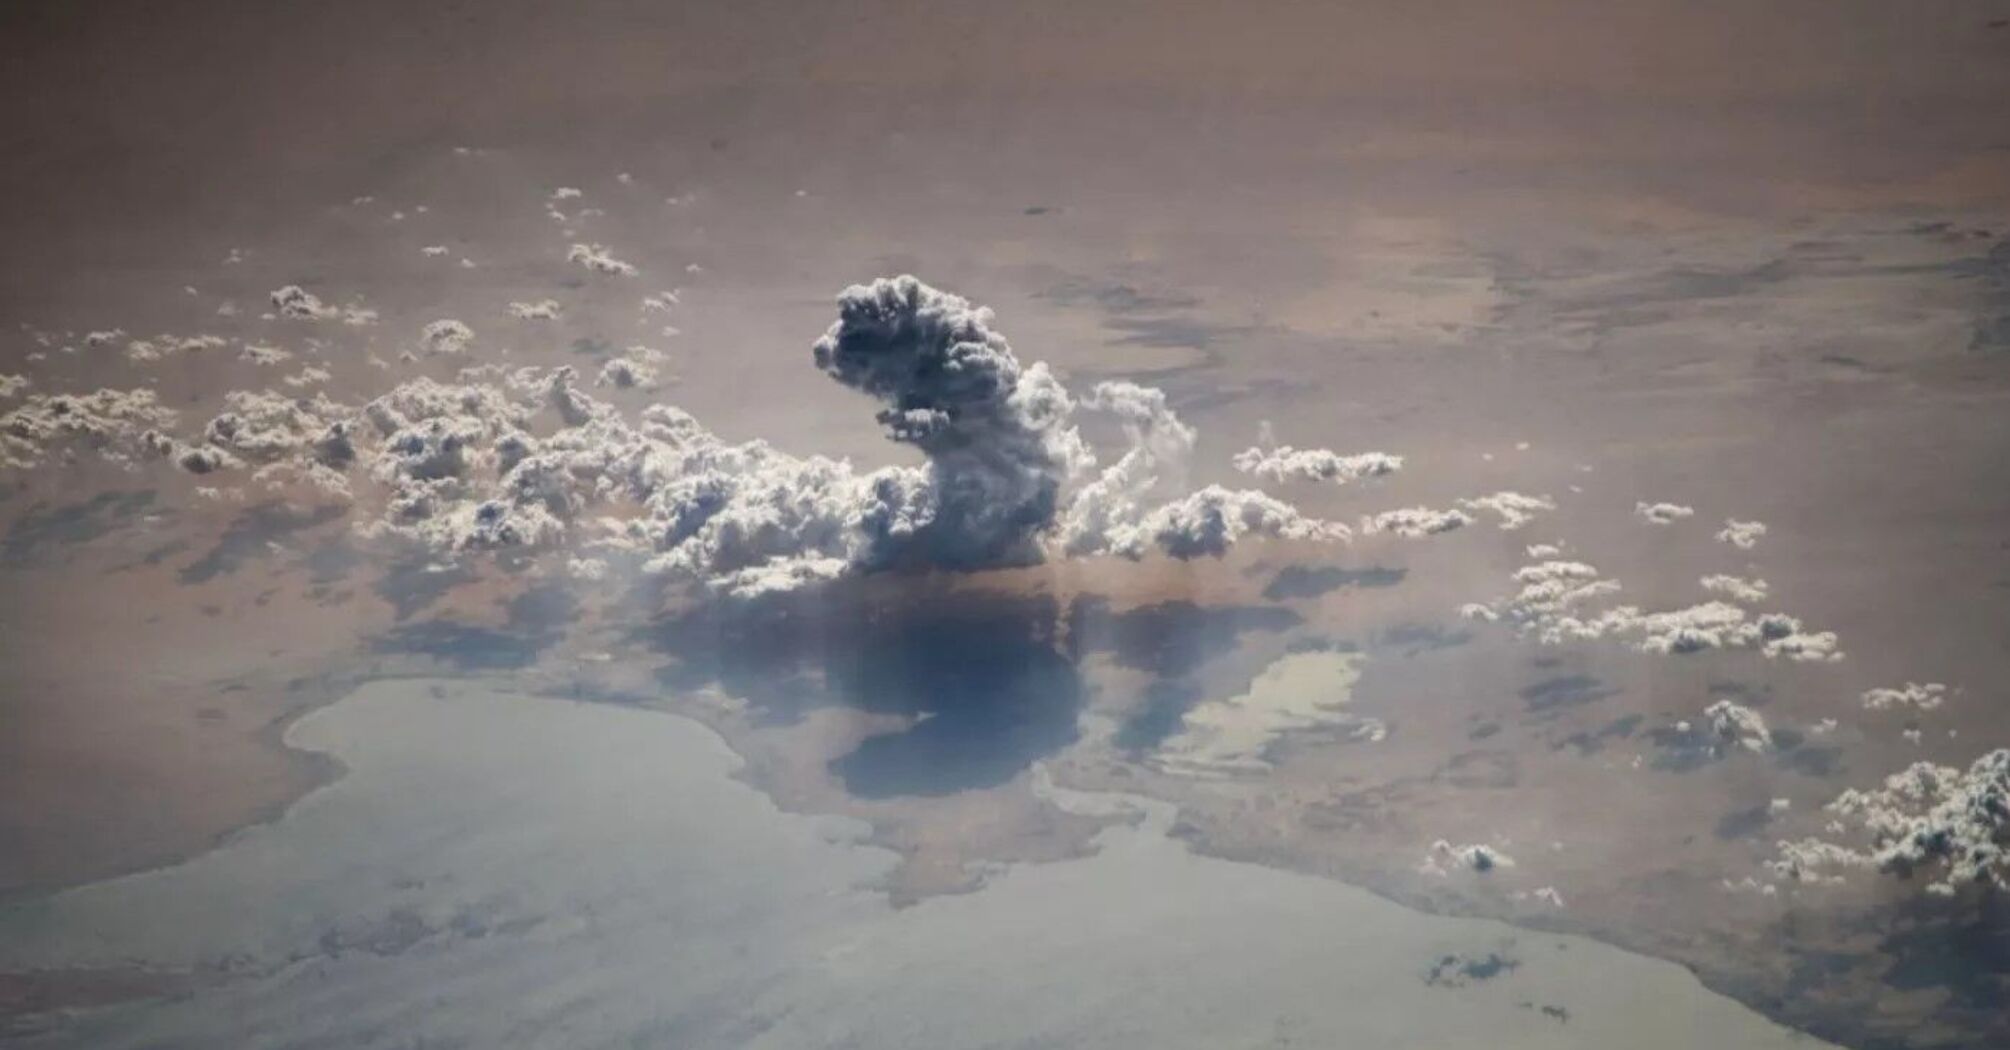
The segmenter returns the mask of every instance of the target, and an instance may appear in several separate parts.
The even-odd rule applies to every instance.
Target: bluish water
[[[851,822],[786,814],[730,775],[738,761],[705,727],[663,714],[498,693],[464,683],[376,683],[296,724],[288,741],[339,757],[349,772],[270,823],[180,866],[92,885],[0,912],[0,967],[143,965],[202,968],[221,976],[188,997],[85,1014],[23,1044],[84,1047],[917,1047],[1345,1047],[1353,1049],[1477,1047],[1714,1048],[1820,1046],[1706,990],[1684,969],[1584,940],[1416,913],[1334,881],[1192,855],[1164,833],[1174,814],[1162,802],[1044,788],[1063,807],[1138,815],[1103,835],[1094,857],[1004,870],[983,891],[894,910],[871,886],[894,862]]]

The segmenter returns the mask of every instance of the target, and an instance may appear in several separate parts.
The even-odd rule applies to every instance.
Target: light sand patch
[[[1349,727],[1374,737],[1380,724],[1356,717],[1345,709],[1365,657],[1355,653],[1310,652],[1288,655],[1267,667],[1243,694],[1197,706],[1183,717],[1181,730],[1164,743],[1152,762],[1163,771],[1191,776],[1214,777],[1267,772],[1274,767],[1268,752],[1288,732],[1323,727]]]

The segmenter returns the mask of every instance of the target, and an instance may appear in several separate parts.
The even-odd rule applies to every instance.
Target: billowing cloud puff
[[[337,420],[347,416],[347,411],[325,400],[297,400],[270,392],[232,391],[225,396],[227,410],[211,419],[205,430],[204,439],[208,444],[233,451],[254,461],[270,462],[300,450],[325,432]]]
[[[612,256],[604,246],[596,244],[573,244],[568,251],[567,259],[597,273],[618,276],[635,276],[638,272],[637,267]]]
[[[562,312],[559,303],[551,298],[532,302],[511,301],[508,305],[508,312],[512,318],[524,320],[556,320]]]
[[[1134,559],[1155,552],[1182,559],[1219,555],[1236,542],[1250,536],[1341,542],[1349,535],[1344,526],[1307,517],[1290,504],[1258,491],[1213,486],[1187,495],[1165,495],[1183,488],[1185,468],[1196,434],[1172,412],[1161,391],[1123,382],[1097,384],[1079,407],[1112,414],[1122,422],[1130,446],[1118,462],[1076,488],[1059,523],[1057,545],[1067,555],[1111,554]]]
[[[1756,711],[1728,700],[1718,700],[1705,709],[1703,716],[1708,734],[1719,749],[1739,749],[1756,752],[1766,751],[1772,747],[1772,735],[1763,719]]]
[[[260,366],[274,366],[289,360],[293,355],[285,349],[265,344],[247,343],[240,351],[239,356],[241,360]]]
[[[341,307],[326,304],[318,297],[297,285],[287,285],[271,292],[269,296],[275,315],[283,319],[313,321],[338,320],[353,327],[373,324],[377,318],[375,311],[356,305]]]
[[[1513,579],[1521,587],[1514,595],[1493,604],[1471,603],[1461,609],[1462,616],[1491,622],[1502,621],[1547,643],[1559,643],[1574,637],[1584,637],[1589,629],[1574,613],[1579,607],[1620,590],[1619,582],[1602,578],[1598,569],[1583,562],[1547,560],[1517,569]]]
[[[1414,538],[1452,531],[1471,524],[1474,520],[1470,514],[1460,509],[1441,510],[1418,506],[1387,511],[1362,517],[1360,530],[1365,534],[1391,533],[1400,536]]]
[[[304,320],[326,320],[339,316],[339,310],[323,303],[321,299],[297,285],[287,285],[270,292],[269,299],[276,313],[282,318]]]
[[[178,414],[161,404],[155,392],[142,388],[127,390],[105,389],[86,394],[32,394],[18,406],[0,417],[0,458],[6,465],[23,468],[38,465],[47,454],[83,449],[117,461],[129,461],[140,454],[161,452],[158,432],[173,427]]]
[[[1446,840],[1440,839],[1433,842],[1419,868],[1420,873],[1445,877],[1453,872],[1470,871],[1482,874],[1516,866],[1514,859],[1499,848],[1483,844],[1454,845]]]
[[[662,383],[660,365],[668,356],[660,351],[644,346],[629,346],[621,356],[612,358],[605,362],[596,377],[595,385],[629,389],[654,390]]]
[[[1487,512],[1499,517],[1499,528],[1506,530],[1518,529],[1532,521],[1538,513],[1556,510],[1556,504],[1547,496],[1533,496],[1511,491],[1503,491],[1484,496],[1459,500],[1459,506],[1469,512]]]
[[[1756,604],[1765,600],[1769,592],[1769,584],[1763,579],[1746,579],[1732,575],[1716,574],[1702,577],[1699,582],[1706,591],[1721,594],[1735,601],[1747,604]]]
[[[18,396],[33,385],[33,380],[27,376],[16,374],[0,374],[0,398],[12,398]]]
[[[850,287],[839,297],[839,319],[813,347],[815,364],[838,382],[877,398],[884,406],[877,417],[891,439],[918,447],[928,458],[929,518],[907,542],[932,564],[953,567],[1037,562],[1036,536],[1056,519],[1062,486],[1091,460],[1069,418],[1074,406],[1067,393],[1042,363],[1023,368],[1003,336],[990,329],[991,312],[905,276]]]
[[[160,360],[174,354],[196,353],[201,351],[219,349],[227,345],[228,341],[218,336],[206,334],[191,336],[180,336],[164,334],[152,339],[134,340],[128,343],[126,353],[128,359],[137,363],[146,363]]]
[[[1843,868],[1865,867],[1903,875],[1926,872],[1934,876],[1925,886],[1930,893],[1952,895],[1962,884],[1983,883],[2010,888],[2010,750],[1996,749],[1975,760],[1967,770],[1921,762],[1887,778],[1880,789],[1846,791],[1826,807],[1838,820],[1837,831],[1856,836],[1852,845],[1812,839],[1780,843],[1781,858],[1768,864],[1774,874],[1804,882],[1835,881]]]
[[[1236,454],[1232,462],[1238,470],[1277,482],[1307,481],[1343,484],[1362,478],[1384,476],[1402,468],[1402,457],[1380,452],[1370,452],[1345,455],[1326,449],[1299,449],[1287,446],[1272,448],[1252,447]]]
[[[1655,524],[1669,524],[1675,521],[1693,516],[1695,512],[1692,507],[1666,502],[1647,503],[1643,501],[1635,504],[1635,515],[1646,521]]]
[[[332,374],[324,368],[309,365],[294,373],[282,377],[281,382],[289,388],[301,388],[325,382],[332,378]]]
[[[1941,683],[1909,683],[1897,688],[1874,688],[1862,693],[1861,701],[1864,708],[1875,710],[1891,708],[1911,708],[1923,711],[1933,710],[1941,706],[1946,697],[1947,687]]]
[[[1717,539],[1743,550],[1752,549],[1767,532],[1767,527],[1764,523],[1756,521],[1741,521],[1734,519],[1727,519],[1724,528],[1715,535]]]
[[[1592,613],[1582,608],[1621,589],[1618,582],[1604,579],[1595,568],[1585,563],[1550,560],[1523,567],[1513,577],[1522,589],[1494,603],[1469,603],[1459,611],[1468,618],[1507,624],[1547,645],[1610,637],[1626,639],[1639,651],[1664,654],[1682,654],[1714,649],[1755,648],[1768,658],[1783,658],[1800,662],[1831,662],[1844,659],[1834,632],[1809,632],[1798,618],[1775,612],[1754,615],[1739,606],[1717,600],[1665,611],[1644,611],[1634,606],[1616,606]]]
[[[425,353],[439,355],[454,355],[465,354],[474,340],[474,332],[465,324],[455,319],[440,319],[426,324],[421,331],[420,346]]]
[[[1112,528],[1108,548],[1112,553],[1135,558],[1156,550],[1180,559],[1222,555],[1230,545],[1249,537],[1327,542],[1344,541],[1349,535],[1345,526],[1308,517],[1288,503],[1260,492],[1210,486],[1190,495],[1154,508],[1133,526]]]

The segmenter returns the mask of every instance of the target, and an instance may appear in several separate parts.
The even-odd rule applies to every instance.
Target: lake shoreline
[[[693,714],[662,706],[613,701],[605,697],[584,696],[575,688],[570,696],[547,689],[524,689],[520,684],[520,676],[500,675],[443,676],[436,674],[382,673],[344,680],[347,690],[334,698],[333,704],[354,696],[373,684],[437,682],[463,688],[472,685],[545,701],[568,701],[643,709],[652,713],[673,715],[710,735],[737,759],[727,776],[761,795],[782,812],[790,812],[780,801],[759,786],[765,772],[737,746],[729,733]],[[1448,913],[1431,909],[1426,902],[1404,899],[1381,888],[1338,879],[1324,873],[1296,872],[1291,866],[1220,855],[1187,837],[1177,836],[1167,839],[1194,856],[1237,865],[1301,875],[1367,893],[1414,914],[1453,919],[1487,921],[1530,934],[1554,933],[1585,938],[1646,958],[1663,959],[1651,953],[1643,953],[1601,937],[1573,930],[1545,929],[1506,921],[1494,916]],[[198,851],[176,864],[161,865],[147,871],[168,870],[204,854],[222,848],[252,828],[280,822],[309,799],[353,775],[337,755],[297,747],[286,739],[291,728],[310,714],[331,706],[325,703],[292,713],[285,721],[289,728],[276,731],[273,742],[306,755],[320,754],[321,767],[332,772],[326,783],[291,800],[269,821],[246,825],[220,838],[209,850]],[[112,1002],[130,1004],[143,1002],[154,996],[146,995],[109,1000],[93,1000],[87,995],[78,995],[72,1003],[58,1004],[56,1008],[102,1007]],[[1771,1019],[1772,1014],[1704,982],[1692,967],[1682,967],[1710,993],[1723,995]],[[67,976],[63,970],[39,972],[37,978],[60,987]],[[894,903],[894,892],[884,885],[872,890]],[[860,842],[886,848],[876,832]],[[1176,814],[1173,803],[1153,800],[1173,814],[1167,818],[1168,824]],[[79,972],[79,987],[95,987]],[[962,892],[982,892],[988,881]],[[1098,854],[1104,846],[1099,842],[1086,856]],[[1105,820],[1104,827],[1116,827],[1125,822]],[[823,815],[812,812],[797,814],[815,818]],[[1022,866],[1013,864],[1000,871],[1008,872]],[[0,976],[18,977],[22,974],[9,974]]]

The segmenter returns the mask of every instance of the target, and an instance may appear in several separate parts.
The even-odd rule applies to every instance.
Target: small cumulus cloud
[[[1650,523],[1664,525],[1693,516],[1695,512],[1692,507],[1666,502],[1652,502],[1636,502],[1635,515]]]
[[[568,261],[574,262],[593,272],[606,275],[630,277],[637,275],[639,268],[615,257],[603,245],[595,244],[575,243],[570,248],[567,255]]]
[[[552,299],[545,299],[532,302],[513,301],[509,303],[507,309],[510,316],[522,320],[555,320],[559,318],[562,311],[560,303]]]
[[[1740,521],[1736,519],[1727,519],[1724,528],[1715,534],[1718,540],[1732,545],[1742,550],[1749,550],[1755,547],[1761,538],[1765,536],[1768,530],[1764,523],[1757,521]]]
[[[1935,710],[1943,704],[1947,695],[1947,687],[1940,682],[1916,683],[1908,682],[1902,686],[1874,688],[1866,691],[1861,695],[1861,702],[1864,709],[1879,710],[1894,708],[1908,708],[1924,711]]]
[[[1516,866],[1515,860],[1504,851],[1492,845],[1482,844],[1455,845],[1443,838],[1432,843],[1418,869],[1421,873],[1442,877],[1461,872],[1474,872],[1482,875]]]

